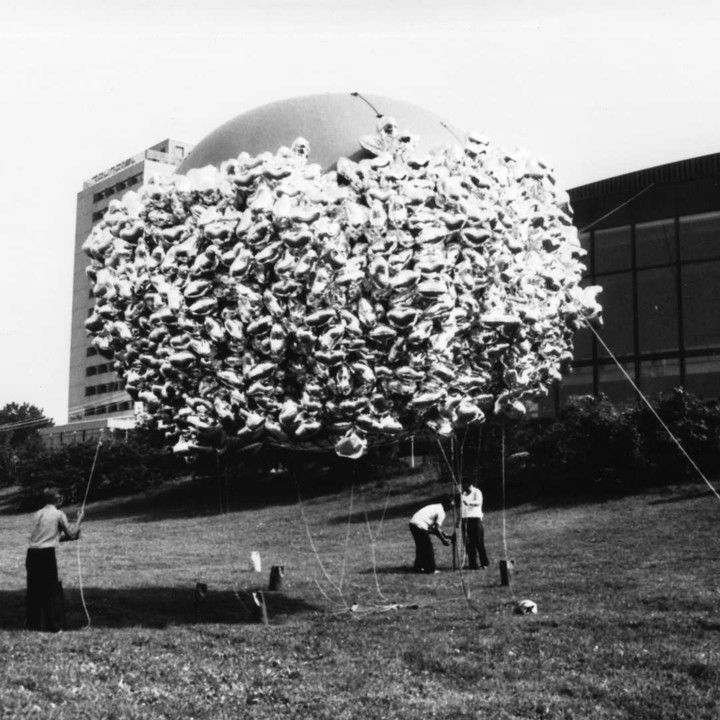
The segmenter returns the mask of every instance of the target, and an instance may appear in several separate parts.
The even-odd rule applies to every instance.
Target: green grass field
[[[23,631],[24,557],[30,516],[9,513],[12,492],[4,491],[5,510],[0,517],[0,718],[438,718],[717,719],[720,715],[720,502],[702,485],[684,485],[625,498],[563,505],[515,504],[506,511],[507,557],[515,561],[512,588],[500,584],[498,561],[503,558],[503,510],[491,507],[486,514],[486,540],[492,564],[487,572],[452,572],[450,549],[436,546],[441,573],[431,576],[411,574],[412,542],[406,523],[415,509],[448,491],[427,471],[389,481],[314,495],[301,489],[302,504],[291,488],[271,483],[265,501],[181,482],[131,499],[89,504],[81,542],[62,544],[58,557],[67,603],[67,631],[57,636]],[[252,622],[250,590],[266,589],[271,564],[286,567],[282,592],[265,594],[270,625]],[[515,600],[528,598],[538,603],[538,615],[514,615]],[[198,581],[209,585],[206,598],[196,608],[193,595]],[[249,570],[250,551],[259,551],[263,566],[260,574]],[[77,552],[90,628],[81,603]]]

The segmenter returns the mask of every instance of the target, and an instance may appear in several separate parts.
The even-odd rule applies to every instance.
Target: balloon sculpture
[[[399,131],[394,119],[384,117],[376,134],[359,140],[373,157],[356,163],[342,157],[328,174],[308,162],[309,144],[299,137],[291,147],[253,157],[245,153],[220,165],[148,182],[140,191],[113,201],[84,244],[97,305],[85,324],[98,351],[114,360],[127,391],[164,427],[178,450],[198,444],[198,434],[217,427],[247,443],[261,440],[293,445],[311,442],[353,459],[362,456],[369,444],[428,427],[442,437],[485,418],[486,412],[520,416],[528,399],[542,397],[571,365],[573,333],[588,319],[599,318],[598,287],[581,288],[582,255],[566,192],[559,190],[548,166],[526,155],[499,152],[483,137],[471,134],[464,145],[424,157],[414,155],[416,137]]]

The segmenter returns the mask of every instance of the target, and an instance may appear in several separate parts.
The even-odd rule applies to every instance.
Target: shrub
[[[143,431],[134,431],[126,441],[104,440],[95,460],[98,447],[96,442],[75,443],[56,449],[38,449],[19,458],[16,468],[16,479],[23,489],[21,496],[20,509],[26,510],[37,504],[43,489],[49,485],[59,489],[68,503],[82,501],[90,481],[93,499],[135,492],[187,473],[187,465],[169,450],[159,445],[152,435]]]
[[[655,411],[695,463],[706,472],[716,472],[720,467],[720,409],[716,403],[708,403],[681,388],[677,388],[655,398],[651,403]],[[644,405],[627,413],[628,419],[635,426],[642,445],[642,452],[646,462],[646,472],[654,482],[662,483],[697,477],[697,473],[675,442],[648,407]]]

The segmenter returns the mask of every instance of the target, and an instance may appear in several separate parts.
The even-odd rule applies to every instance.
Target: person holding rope
[[[485,569],[490,565],[484,542],[483,509],[483,494],[473,483],[472,478],[466,476],[462,478],[461,509],[462,536],[469,569]]]
[[[450,538],[442,531],[441,526],[445,519],[445,510],[441,503],[427,505],[417,511],[410,520],[409,526],[415,545],[415,551],[414,572],[432,574],[437,572],[434,550],[431,535],[436,535],[446,547],[450,544]]]
[[[30,630],[43,630],[57,633],[60,629],[57,616],[56,599],[58,575],[55,550],[60,542],[77,539],[80,534],[80,524],[84,516],[84,510],[79,511],[75,525],[71,526],[65,513],[59,509],[64,499],[56,490],[49,488],[44,491],[44,506],[33,515],[33,523],[26,558],[27,583],[26,606],[26,627]]]

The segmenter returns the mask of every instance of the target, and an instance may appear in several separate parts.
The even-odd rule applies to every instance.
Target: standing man
[[[483,496],[481,491],[475,486],[470,478],[464,477],[462,481],[461,508],[461,516],[463,540],[468,561],[468,569],[484,569],[490,566],[484,542],[483,511]]]
[[[442,504],[438,503],[425,506],[415,513],[410,521],[409,526],[415,545],[416,555],[415,553],[414,572],[432,574],[437,572],[433,545],[430,534],[436,535],[446,547],[450,542],[440,527],[445,519],[445,511]]]
[[[58,577],[55,549],[61,541],[78,539],[80,532],[80,524],[84,514],[81,509],[74,527],[69,526],[67,515],[58,508],[62,503],[62,497],[57,491],[49,489],[44,492],[45,505],[34,514],[26,560],[27,580],[26,609],[26,629],[59,632],[55,605]]]

